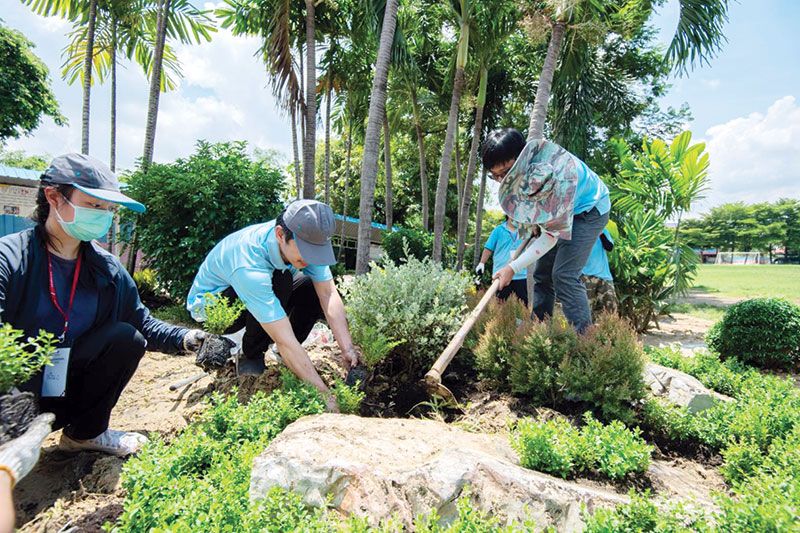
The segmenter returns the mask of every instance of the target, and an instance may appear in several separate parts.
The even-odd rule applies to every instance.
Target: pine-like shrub
[[[584,335],[578,338],[577,350],[566,358],[562,364],[560,381],[567,395],[592,403],[602,412],[604,418],[630,421],[633,417],[631,404],[645,397],[645,388],[643,373],[645,360],[643,351],[633,330],[624,320],[614,315],[605,314],[600,316],[595,325]]]
[[[729,307],[722,319],[709,332],[706,339],[708,346],[723,358],[734,358],[754,366],[788,368],[800,362],[800,307],[782,299],[766,298],[759,298],[740,302]]]

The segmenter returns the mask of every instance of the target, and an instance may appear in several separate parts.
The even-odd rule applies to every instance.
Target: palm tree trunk
[[[147,118],[143,159],[143,168],[146,169],[152,163],[161,85],[163,54],[165,44],[167,20],[170,8],[170,0],[159,0],[159,7],[157,25],[157,32],[150,83],[148,111]]]
[[[327,88],[326,107],[325,143],[325,181],[324,188],[325,186],[324,200],[326,204],[330,204],[330,129],[331,117],[332,73],[329,72]]]
[[[481,252],[482,224],[484,200],[487,176],[486,175],[486,170],[484,169],[481,176],[481,181],[479,191],[476,213],[475,244],[473,256],[473,268],[479,263]]]
[[[548,47],[546,58],[541,72],[533,109],[531,114],[528,137],[528,140],[537,140],[543,138],[543,133],[547,112],[548,103],[551,91],[553,78],[565,32],[566,24],[562,22],[555,22],[552,29],[552,33]]]
[[[315,25],[315,0],[306,0],[306,96],[306,129],[304,143],[304,175],[303,198],[310,199],[315,198],[315,159],[316,137],[316,68]]]
[[[302,42],[298,43],[299,68],[300,76],[300,85],[301,89],[299,92],[302,108],[305,109],[305,94],[302,89],[305,87],[305,70],[304,65],[305,63]],[[299,120],[300,124],[300,132],[302,141],[301,144],[301,158],[304,162],[306,131],[306,117],[305,113],[301,113]],[[302,198],[302,186],[298,191],[298,198]]]
[[[350,179],[352,144],[352,124],[349,120],[348,130],[345,175],[343,203],[342,212],[343,220],[341,237],[340,241],[339,256],[337,259],[341,258],[343,251],[345,240],[345,225],[347,217],[348,195],[348,191]]]
[[[300,199],[302,195],[302,177],[300,165],[297,135],[297,125],[296,108],[292,105],[291,108],[292,136],[293,157],[294,159],[296,194],[296,198]]]
[[[390,130],[388,118],[388,114],[384,113],[383,125],[384,135],[384,149],[385,171],[385,207],[386,225],[388,230],[392,231],[393,219],[392,172],[390,138]]]
[[[111,85],[110,134],[110,169],[115,172],[116,154],[116,109],[117,87],[116,70],[117,64],[116,60],[117,44],[117,20],[112,18],[112,38],[110,54],[111,58]]]
[[[461,161],[459,141],[459,130],[457,124],[456,129],[454,147],[454,157],[457,192],[457,205],[460,207],[463,196],[463,177],[461,165],[462,165]],[[456,214],[460,217],[460,209]],[[459,227],[461,222],[459,218],[458,222]]]
[[[82,114],[82,154],[89,154],[89,149],[90,104],[90,99],[92,79],[92,68],[94,48],[97,6],[97,0],[90,0],[89,5],[89,14],[86,49],[83,72],[83,91]]]
[[[442,262],[442,251],[447,190],[452,162],[452,156],[458,116],[458,109],[464,84],[464,72],[463,68],[456,68],[454,84],[448,121],[437,184],[434,211],[434,230],[433,261]]]
[[[411,93],[413,114],[419,154],[420,181],[421,189],[422,211],[422,223],[425,231],[429,231],[429,196],[424,139],[417,97],[416,88],[412,87]]]
[[[471,205],[472,186],[477,166],[477,154],[482,132],[482,124],[486,95],[486,91],[488,76],[488,71],[485,67],[481,67],[478,96],[476,104],[476,113],[473,131],[473,136],[471,144],[466,178],[460,210],[458,234],[457,261],[457,269],[461,270],[463,263],[470,209]]]
[[[365,135],[363,158],[360,179],[361,183],[359,207],[359,222],[356,273],[363,274],[367,272],[370,258],[370,236],[378,161],[381,121],[385,112],[385,108],[391,51],[397,16],[398,0],[387,0],[378,51],[375,75],[373,79],[367,128]]]

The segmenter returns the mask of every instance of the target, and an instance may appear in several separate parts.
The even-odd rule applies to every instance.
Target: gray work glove
[[[10,473],[14,484],[24,477],[32,470],[39,458],[42,445],[44,440],[52,431],[51,426],[55,419],[54,414],[46,413],[38,416],[31,424],[24,434],[0,447],[0,467]]]
[[[195,353],[199,352],[208,333],[198,329],[191,329],[185,335],[183,341],[183,347],[186,352],[191,352]]]

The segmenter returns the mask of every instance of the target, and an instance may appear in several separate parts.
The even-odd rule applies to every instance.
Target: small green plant
[[[713,530],[708,524],[707,519],[700,510],[691,510],[680,504],[665,504],[658,506],[651,498],[649,489],[639,494],[632,490],[629,493],[630,503],[611,508],[598,507],[590,516],[584,508],[583,514],[586,521],[584,533],[619,533],[623,532],[650,533],[695,533]]]
[[[709,332],[706,339],[708,346],[723,358],[736,358],[743,362],[760,367],[771,367],[788,368],[800,362],[800,307],[785,300],[769,298],[759,298],[738,303],[729,307],[722,319]]]
[[[729,484],[734,485],[741,482],[755,472],[763,463],[765,458],[762,449],[754,442],[750,440],[742,440],[740,441],[731,443],[722,453],[725,462],[720,469],[723,476]]]
[[[507,387],[511,359],[519,349],[517,345],[521,336],[520,332],[526,322],[530,322],[529,311],[517,298],[510,298],[506,301],[497,305],[495,314],[487,323],[475,349],[476,366],[481,377],[493,380],[503,387]]]
[[[519,422],[512,436],[512,445],[519,455],[521,466],[565,477],[596,472],[612,480],[621,479],[630,474],[643,474],[647,470],[653,448],[643,440],[638,428],[630,430],[617,420],[606,426],[595,419],[587,412],[584,416],[585,425],[578,429],[563,418],[556,418],[540,422],[527,419]]]
[[[245,304],[238,300],[230,302],[228,298],[221,295],[208,293],[204,297],[204,309],[206,317],[204,324],[204,328],[211,333],[219,335],[223,334],[236,320],[245,309]]]
[[[139,271],[134,272],[133,279],[142,300],[151,300],[157,296],[159,292],[159,286],[155,270],[150,268],[146,268]]]
[[[373,368],[378,364],[385,359],[388,354],[395,348],[403,344],[405,340],[393,340],[389,338],[375,327],[366,324],[353,332],[354,341],[362,350],[364,357],[364,363],[369,368]]]
[[[43,367],[49,364],[55,345],[55,337],[42,330],[37,337],[30,337],[26,339],[22,331],[12,328],[10,324],[1,324],[0,329],[0,394],[6,394],[15,386],[24,383]]]
[[[630,422],[633,418],[632,403],[644,398],[646,389],[643,379],[644,355],[634,330],[621,318],[608,314],[603,314],[586,334],[579,337],[576,351],[565,358],[561,368],[560,382],[566,393],[598,406],[605,419],[618,419]]]
[[[346,414],[358,414],[360,410],[361,404],[365,397],[365,393],[359,390],[360,381],[353,386],[349,386],[339,379],[337,379],[332,390],[341,413]]]

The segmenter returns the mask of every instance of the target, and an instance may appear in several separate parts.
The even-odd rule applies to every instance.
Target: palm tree
[[[303,198],[315,198],[315,160],[316,138],[316,57],[315,34],[315,0],[305,0],[306,12],[305,30],[306,34],[306,75],[305,79],[306,87],[306,112],[305,119],[306,129],[304,139],[304,148],[303,153],[304,167]]]
[[[477,27],[472,35],[473,52],[478,62],[479,78],[474,122],[466,177],[458,220],[457,243],[457,269],[461,270],[463,262],[474,178],[477,167],[477,156],[483,128],[483,116],[486,103],[488,77],[489,69],[500,60],[498,51],[516,23],[517,13],[513,4],[503,0],[483,5],[475,17]],[[482,209],[482,199],[480,199],[480,209]]]
[[[393,219],[392,175],[391,154],[390,139],[390,126],[388,117],[388,113],[385,109],[383,120],[384,148],[385,172],[385,213],[386,219],[385,221],[388,231],[392,231]]]
[[[487,176],[485,168],[481,174],[481,179],[478,197],[478,201],[476,211],[476,218],[475,239],[473,257],[473,267],[477,266],[481,255],[482,223],[484,202]]]
[[[88,2],[77,0],[22,0],[23,4],[31,6],[34,12],[43,16],[59,16],[78,24],[86,26],[84,49],[82,83],[83,81],[81,148],[83,154],[89,154],[90,99],[92,80],[92,62],[94,54],[94,43],[98,4],[97,0],[88,0]]]
[[[167,36],[187,44],[193,42],[200,44],[203,40],[210,41],[212,32],[217,31],[214,23],[205,12],[199,10],[192,5],[190,0],[158,0],[156,12],[156,22],[154,30],[154,49],[151,65],[148,69],[150,73],[150,84],[143,156],[143,165],[145,169],[152,163],[155,139],[159,100],[163,80],[162,74]]]
[[[153,43],[147,31],[145,12],[153,7],[153,0],[142,0],[132,3],[121,0],[106,2],[97,15],[92,62],[92,85],[96,79],[102,84],[110,76],[111,85],[110,128],[110,168],[115,171],[116,161],[116,131],[117,67],[120,55],[128,59],[133,59],[146,70],[152,65]],[[70,33],[70,40],[62,55],[65,59],[62,68],[62,77],[71,85],[78,80],[85,83],[85,73],[84,66],[86,53],[88,26],[80,25]],[[175,86],[174,77],[180,77],[180,66],[171,47],[166,45],[164,51],[164,69],[162,73],[162,88],[172,90]]]
[[[453,0],[453,8],[459,27],[459,34],[455,72],[452,95],[437,184],[434,209],[434,229],[433,260],[441,262],[447,190],[449,182],[458,116],[458,110],[464,86],[465,72],[468,57],[471,16],[472,7],[471,0]]]
[[[385,11],[381,28],[376,67],[372,86],[361,173],[361,191],[359,206],[359,223],[356,268],[357,275],[366,273],[369,263],[369,251],[372,215],[377,171],[381,124],[385,111],[388,77],[397,16],[398,0],[386,0]]]

